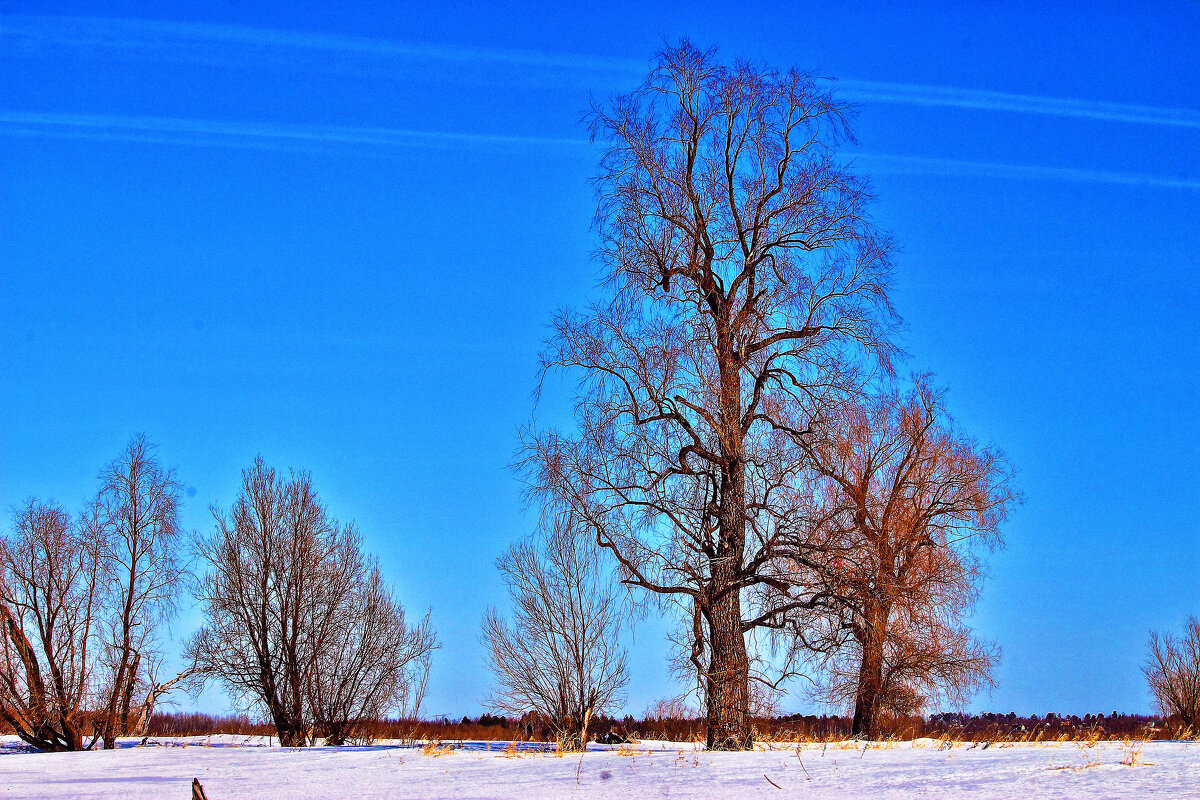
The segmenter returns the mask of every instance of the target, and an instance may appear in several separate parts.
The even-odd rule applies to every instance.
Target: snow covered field
[[[221,736],[201,739],[164,739],[145,747],[128,746],[115,751],[60,754],[29,753],[11,737],[0,737],[0,798],[103,798],[107,800],[187,800],[192,779],[198,776],[211,800],[318,798],[325,800],[361,798],[785,798],[907,798],[918,796],[961,798],[1200,798],[1200,743],[1148,742],[1130,767],[1126,764],[1138,746],[1103,742],[1090,747],[1074,743],[978,747],[962,744],[944,750],[930,740],[869,747],[851,743],[748,753],[710,753],[673,743],[647,743],[621,750],[599,750],[564,758],[542,753],[506,754],[498,750],[458,750],[442,754],[386,745],[357,748],[280,749],[255,738]]]

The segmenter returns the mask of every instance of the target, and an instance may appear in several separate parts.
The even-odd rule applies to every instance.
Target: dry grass
[[[508,759],[519,759],[535,755],[539,755],[539,753],[520,748],[516,742],[509,742],[503,751],[496,757]]]
[[[449,744],[444,744],[439,741],[435,740],[426,742],[421,749],[425,755],[436,758],[448,755],[454,752],[454,747]]]
[[[1141,756],[1148,739],[1142,739],[1139,741],[1131,741],[1126,744],[1124,757],[1120,764],[1130,767],[1141,766],[1151,766],[1153,762],[1148,762],[1140,761]]]

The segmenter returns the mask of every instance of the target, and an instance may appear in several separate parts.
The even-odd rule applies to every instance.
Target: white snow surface
[[[975,746],[958,742],[948,749],[931,740],[894,743],[806,745],[743,753],[711,753],[680,743],[646,742],[620,748],[593,747],[588,753],[560,757],[546,753],[505,754],[497,743],[476,743],[442,754],[386,743],[365,747],[279,748],[258,737],[217,736],[152,740],[145,747],[125,740],[117,750],[76,753],[33,753],[11,737],[0,737],[0,798],[64,798],[107,800],[188,800],[192,778],[199,778],[210,800],[408,798],[705,798],[907,798],[923,796],[957,798],[1200,798],[1200,742],[1147,742],[1129,767],[1128,762],[1141,743],[1103,742]]]

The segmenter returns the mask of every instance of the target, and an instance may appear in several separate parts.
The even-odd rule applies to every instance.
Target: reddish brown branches
[[[97,598],[98,575],[101,567],[98,543],[75,524],[68,513],[56,505],[29,500],[14,515],[12,532],[0,541],[0,718],[26,742],[45,751],[83,750],[89,730],[85,730],[96,666],[94,651],[99,612]]]
[[[975,549],[1000,543],[999,526],[1016,498],[1010,484],[1010,469],[999,451],[979,445],[956,429],[944,409],[941,396],[921,377],[908,394],[892,391],[832,408],[814,438],[802,440],[820,477],[814,502],[821,546],[801,565],[813,590],[829,598],[828,613],[799,620],[795,630],[804,647],[828,654],[829,693],[834,701],[854,699],[854,735],[871,736],[881,715],[917,714],[934,696],[959,701],[977,686],[988,683],[996,654],[991,648],[974,640],[961,620],[977,596],[981,570]]]
[[[179,547],[178,488],[173,472],[158,461],[151,443],[137,435],[120,456],[101,471],[99,492],[79,521],[57,506],[30,501],[14,516],[14,531],[0,543],[0,620],[3,624],[3,662],[0,666],[0,714],[27,741],[43,749],[73,750],[92,746],[98,737],[107,749],[115,746],[116,737],[128,733],[131,718],[146,716],[156,700],[177,682],[155,683],[161,659],[158,648],[163,624],[171,615],[182,572],[176,556]],[[85,745],[84,735],[97,735]]]

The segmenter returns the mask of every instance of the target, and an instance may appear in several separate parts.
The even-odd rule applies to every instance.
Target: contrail
[[[82,48],[153,49],[165,58],[188,58],[187,51],[172,53],[163,49],[164,36],[185,42],[209,42],[357,54],[376,57],[405,58],[471,64],[498,64],[589,72],[626,73],[635,80],[645,74],[646,64],[631,60],[612,59],[581,54],[547,52],[534,50],[474,48],[449,45],[412,43],[373,38],[309,33],[234,25],[130,19],[12,15],[0,18],[0,35],[12,38],[17,45],[33,50],[39,42],[50,41]]]
[[[981,90],[849,80],[840,80],[841,95],[855,102],[879,102],[923,106],[935,106],[1055,116],[1105,121],[1192,128],[1200,128],[1200,110],[1057,98]]]
[[[859,153],[852,157],[854,161],[863,163],[874,174],[927,174],[953,176],[1091,183],[1173,189],[1200,190],[1200,179],[1149,174],[1030,165],[866,153]]]
[[[529,79],[531,71],[573,73],[606,88],[632,87],[644,76],[647,64],[636,60],[534,50],[477,48],[434,44],[408,43],[374,38],[308,33],[242,26],[184,22],[102,18],[13,15],[0,17],[0,36],[9,40],[8,51],[38,54],[48,41],[82,50],[103,48],[121,53],[137,52],[166,60],[205,60],[194,46],[221,43],[248,47],[356,55],[375,59],[435,62],[465,66],[515,68],[521,72],[520,79]],[[974,89],[855,80],[839,80],[842,97],[855,102],[955,108],[1183,128],[1200,128],[1200,110],[1042,96]]]
[[[390,149],[412,147],[429,148],[524,149],[550,150],[568,156],[587,156],[588,140],[582,139],[467,133],[391,128],[284,124],[116,115],[0,112],[0,135],[24,137],[55,137],[110,141],[139,141],[181,145],[269,148],[290,147],[327,148],[364,147]],[[869,153],[852,153],[847,159],[865,164],[875,174],[923,174],[991,178],[1079,182],[1172,189],[1200,190],[1200,180],[1185,177],[948,159]]]
[[[239,146],[280,144],[317,145],[357,145],[391,147],[525,147],[586,149],[587,140],[509,135],[495,135],[386,128],[235,122],[177,118],[112,115],[0,112],[0,133],[18,136],[62,136],[76,138],[144,141],[149,137],[162,143]]]

